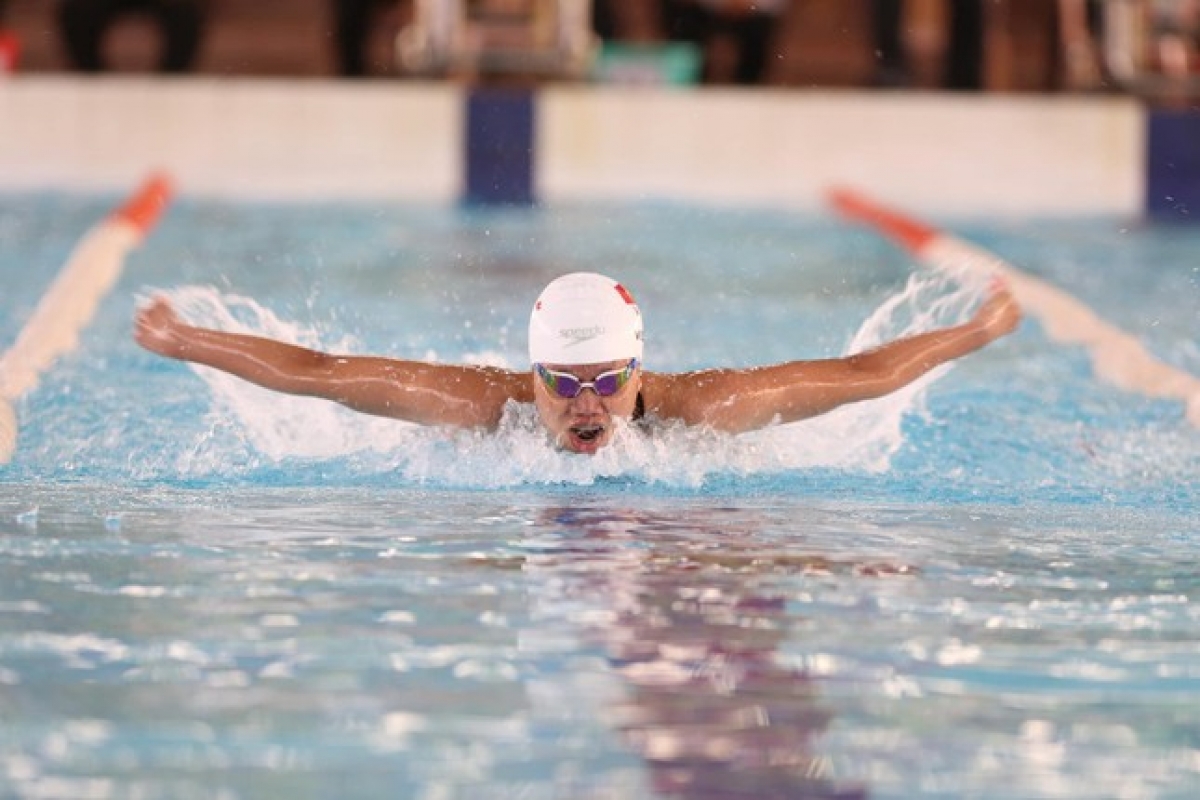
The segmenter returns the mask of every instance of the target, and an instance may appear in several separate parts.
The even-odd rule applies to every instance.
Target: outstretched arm
[[[358,411],[425,424],[471,427],[497,425],[508,398],[531,402],[532,394],[529,376],[495,368],[447,365],[373,357],[333,355],[266,338],[190,326],[181,321],[167,301],[158,297],[136,314],[135,339],[145,348],[160,355],[216,368],[268,389],[291,394],[318,397],[338,402]]]
[[[689,424],[705,424],[735,433],[757,429],[776,422],[787,423],[818,415],[845,404],[883,396],[905,386],[939,365],[975,351],[1015,329],[1020,319],[1020,310],[1007,288],[998,284],[970,320],[960,325],[910,336],[862,353],[836,359],[790,362],[772,366],[743,370],[713,370],[681,375],[646,375],[648,409],[666,418],[679,418]]]

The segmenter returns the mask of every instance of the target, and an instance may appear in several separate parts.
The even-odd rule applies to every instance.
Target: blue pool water
[[[356,416],[318,402],[277,396],[140,351],[128,335],[137,298],[168,291],[190,318],[346,351],[523,367],[528,303],[556,273],[589,269],[616,275],[635,291],[647,319],[647,367],[666,371],[828,356],[962,317],[978,293],[928,277],[875,235],[824,217],[653,204],[472,212],[400,205],[258,205],[182,200],[136,253],[79,345],[17,406],[22,439],[0,482],[0,797],[416,797],[626,798],[675,797],[1195,797],[1200,791],[1200,438],[1177,402],[1137,397],[1096,381],[1082,352],[1052,343],[1035,323],[901,395],[741,438],[677,429],[627,437],[595,460],[556,453],[521,421],[496,435],[455,434]],[[1200,231],[1109,219],[996,221],[951,220],[954,230],[1078,296],[1172,365],[1200,375]],[[27,193],[0,197],[0,347],[7,348],[77,239],[115,198]]]

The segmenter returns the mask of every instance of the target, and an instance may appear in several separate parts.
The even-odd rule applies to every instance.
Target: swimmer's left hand
[[[1003,277],[997,276],[990,283],[988,296],[974,314],[972,322],[980,327],[991,341],[1014,331],[1020,322],[1022,315],[1021,309]]]

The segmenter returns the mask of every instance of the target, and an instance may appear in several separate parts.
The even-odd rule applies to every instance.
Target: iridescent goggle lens
[[[572,373],[550,370],[540,364],[534,364],[534,370],[549,390],[563,399],[574,399],[586,388],[590,388],[600,397],[609,397],[614,395],[626,385],[638,366],[638,361],[635,357],[623,368],[605,372],[598,375],[591,381],[583,381]]]

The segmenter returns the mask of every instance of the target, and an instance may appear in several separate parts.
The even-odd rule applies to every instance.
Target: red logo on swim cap
[[[624,299],[627,304],[636,305],[635,301],[631,294],[619,283],[613,286],[620,296]]]

